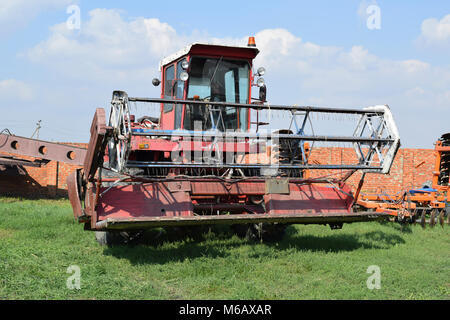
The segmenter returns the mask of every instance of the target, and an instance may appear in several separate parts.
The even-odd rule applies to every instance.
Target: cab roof
[[[171,63],[188,54],[195,55],[222,56],[231,58],[254,59],[258,55],[259,51],[256,47],[248,47],[217,45],[209,44],[195,43],[189,45],[177,52],[165,58],[160,62],[159,69],[161,71],[163,67]]]

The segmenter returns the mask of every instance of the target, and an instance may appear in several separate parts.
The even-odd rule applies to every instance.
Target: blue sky
[[[376,104],[390,104],[399,128],[404,147],[431,148],[434,141],[442,134],[449,131],[450,101],[450,1],[351,1],[226,1],[196,1],[192,5],[179,1],[170,2],[57,0],[0,0],[0,38],[2,45],[0,52],[0,93],[2,97],[0,123],[0,130],[6,127],[16,134],[31,137],[37,120],[42,120],[41,138],[56,141],[87,141],[89,137],[89,125],[96,107],[108,107],[112,90],[123,89],[136,96],[158,96],[158,91],[151,86],[151,79],[157,75],[157,64],[160,59],[190,42],[239,43],[245,46],[245,38],[255,34],[261,51],[257,64],[266,66],[270,102],[279,104],[290,103],[337,107],[360,107]],[[72,4],[78,5],[81,13],[81,29],[69,31],[65,23],[70,15],[65,10]],[[373,4],[380,8],[380,29],[370,30],[366,24],[368,16],[364,9]]]

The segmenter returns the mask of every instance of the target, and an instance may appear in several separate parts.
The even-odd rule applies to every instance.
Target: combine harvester
[[[449,182],[450,168],[450,133],[442,135],[435,145],[435,166],[433,174],[431,186],[425,184],[424,188],[405,190],[396,194],[388,194],[384,192],[361,194],[358,199],[357,206],[363,210],[369,209],[388,214],[396,221],[403,223],[414,223],[419,222],[424,229],[427,223],[433,228],[438,222],[442,226],[450,221],[450,209],[449,205],[450,199],[450,186]]]
[[[266,87],[263,77],[264,67],[253,73],[253,61],[259,52],[251,36],[248,47],[238,47],[198,44],[191,45],[160,62],[161,80],[153,79],[153,85],[162,87],[160,98],[145,98],[131,97],[121,91],[113,92],[108,122],[104,108],[97,109],[91,127],[91,136],[83,168],[72,173],[68,178],[69,197],[75,217],[88,230],[96,231],[99,243],[109,244],[123,237],[134,237],[147,228],[172,226],[181,227],[221,224],[230,224],[241,235],[254,235],[262,239],[279,238],[288,224],[327,224],[337,230],[345,223],[371,221],[385,218],[387,214],[373,211],[355,212],[351,210],[356,198],[345,181],[357,170],[383,174],[388,174],[400,143],[399,135],[389,107],[377,106],[360,109],[341,109],[286,105],[271,105],[266,100]],[[352,144],[355,151],[354,163],[312,163],[308,161],[314,143]],[[324,135],[315,133],[313,123],[326,118],[344,118],[354,122],[344,126],[351,131],[349,135]],[[277,113],[289,119],[278,128],[269,130]],[[135,113],[151,109],[158,111],[159,117],[145,116],[138,118]],[[251,98],[252,87],[259,87],[259,99]],[[325,170],[326,176],[312,178],[310,173]]]

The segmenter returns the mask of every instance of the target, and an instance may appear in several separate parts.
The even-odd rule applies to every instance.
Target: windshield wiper
[[[210,87],[211,85],[217,71],[221,61],[222,61],[223,57],[224,56],[221,56],[217,63],[213,74],[210,80]]]

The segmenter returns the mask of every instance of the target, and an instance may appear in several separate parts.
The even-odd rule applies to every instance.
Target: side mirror
[[[152,81],[152,84],[156,87],[160,85],[160,80],[156,78],[155,77]]]
[[[266,100],[267,90],[266,85],[264,85],[259,88],[259,100],[262,102],[266,102]]]

